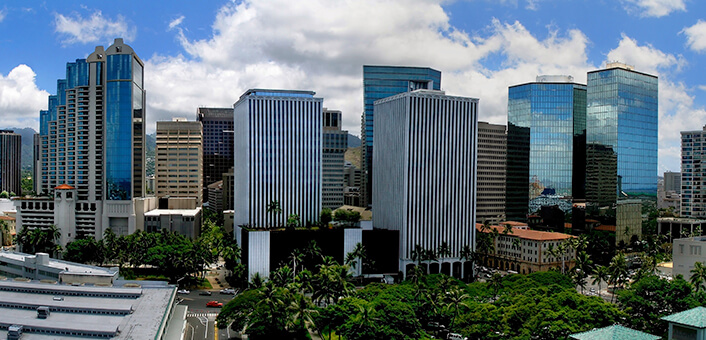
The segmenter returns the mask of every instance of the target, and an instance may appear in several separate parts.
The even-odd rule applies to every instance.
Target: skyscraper
[[[681,193],[681,172],[676,172],[668,171],[664,173],[664,191],[672,191],[676,193]]]
[[[250,89],[244,93],[234,105],[234,179],[236,195],[234,205],[234,225],[247,225],[258,228],[275,227],[283,226],[290,214],[297,214],[302,223],[318,221],[321,206],[322,132],[322,107],[323,99],[314,97],[315,92],[309,91]],[[267,208],[276,202],[279,206],[281,213]]]
[[[477,99],[448,96],[441,91],[417,90],[375,101],[376,124],[374,156],[376,184],[373,188],[373,204],[375,208],[373,223],[375,227],[400,231],[399,270],[407,274],[415,263],[413,253],[418,246],[426,250],[449,250],[440,256],[441,268],[438,263],[430,263],[430,273],[440,272],[457,277],[470,273],[470,267],[463,266],[460,260],[462,250],[467,247],[472,251],[475,245],[476,167]]]
[[[682,190],[681,201],[680,216],[690,218],[706,218],[706,198],[702,193],[706,188],[703,181],[706,181],[706,168],[703,168],[702,164],[706,164],[706,125],[702,130],[686,131],[681,131],[681,184]],[[665,175],[665,184],[667,178]]]
[[[618,198],[656,196],[657,188],[658,94],[658,77],[635,71],[633,67],[618,63],[609,63],[606,68],[588,73],[586,128],[587,136],[587,165],[586,191],[587,204],[594,207],[614,205]]]
[[[171,121],[156,121],[156,156],[155,169],[156,181],[155,190],[157,198],[169,197],[174,198],[195,198],[196,208],[201,206],[203,199],[202,175],[203,171],[202,152],[202,124],[198,121],[188,121],[182,118],[175,118]]]
[[[371,196],[373,181],[374,101],[398,94],[419,89],[440,90],[441,72],[430,68],[416,67],[386,66],[379,66],[363,65],[364,89],[364,112],[362,118],[361,138],[362,144],[361,160],[363,169],[363,182],[361,188],[361,205],[366,206],[372,202]]]
[[[323,109],[323,131],[322,142],[323,146],[322,161],[322,207],[327,208],[334,209],[338,208],[344,204],[344,167],[345,163],[344,156],[347,149],[348,131],[341,130],[342,120],[342,111]]]
[[[635,71],[633,67],[619,63],[608,63],[605,69],[588,72],[587,89],[586,136],[587,149],[586,178],[586,215],[606,225],[616,225],[616,244],[622,242],[629,243],[631,238],[641,236],[640,220],[641,202],[633,198],[656,198],[657,190],[658,120],[658,77]]]
[[[222,180],[222,174],[227,172],[233,165],[233,108],[216,108],[202,107],[197,109],[197,121],[201,122],[203,126],[203,188],[205,189],[212,183]],[[208,194],[204,193],[204,199],[208,202]],[[233,208],[228,206],[227,210]]]
[[[526,221],[528,213],[534,213],[546,206],[558,206],[564,213],[572,209],[572,201],[575,196],[582,197],[585,157],[586,85],[573,83],[571,76],[538,76],[536,82],[509,87],[508,109],[507,166],[507,220]],[[560,222],[563,229],[563,215]]]
[[[10,130],[0,130],[0,191],[5,191],[18,195],[22,195],[21,182],[21,136]]]
[[[506,182],[507,144],[507,129],[505,125],[490,124],[485,122],[478,122],[477,155],[477,168],[476,223],[484,223],[487,221],[492,224],[497,224],[505,220]]]
[[[54,219],[26,226],[34,228],[55,224],[62,230],[62,240],[70,240],[79,236],[94,236],[100,238],[108,227],[120,235],[135,231],[135,210],[132,200],[144,196],[145,170],[144,130],[145,114],[145,92],[143,88],[143,63],[131,47],[123,43],[122,39],[115,39],[114,43],[106,49],[99,45],[87,58],[66,63],[66,79],[57,80],[57,94],[49,96],[48,110],[40,111],[40,132],[38,138],[41,170],[36,172],[37,192],[52,195],[57,187],[63,188],[56,195],[72,196],[64,203],[71,204],[75,215],[75,224],[61,218],[66,214],[55,214]],[[18,229],[22,228],[22,210],[42,207],[42,212],[46,210],[46,202],[18,202]]]

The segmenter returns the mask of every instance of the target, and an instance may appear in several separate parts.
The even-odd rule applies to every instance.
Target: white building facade
[[[297,214],[302,224],[318,220],[322,201],[322,109],[323,99],[314,97],[315,92],[304,91],[252,89],[245,92],[234,105],[234,192],[239,193],[234,198],[234,225],[239,226],[243,225],[253,228],[270,228],[284,226],[289,215]],[[268,212],[268,206],[277,200],[282,212]]]
[[[441,273],[452,263],[454,275],[463,248],[474,249],[475,239],[477,117],[478,99],[448,96],[442,91],[418,90],[375,101],[376,128],[374,137],[376,145],[373,152],[375,182],[372,199],[374,208],[373,223],[375,228],[396,230],[400,231],[399,270],[405,272],[407,265],[412,263],[412,253],[416,245],[428,250],[438,250],[443,243],[449,246],[450,255],[441,256]]]

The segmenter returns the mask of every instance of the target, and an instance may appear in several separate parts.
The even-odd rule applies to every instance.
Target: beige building
[[[673,272],[672,274],[674,278],[678,275],[682,275],[684,279],[689,280],[691,275],[690,271],[694,268],[696,262],[700,262],[706,264],[706,237],[702,236],[697,236],[693,237],[683,238],[673,240]]]
[[[156,194],[157,198],[168,197],[191,197],[196,198],[197,206],[201,206],[203,199],[203,181],[202,156],[203,140],[202,123],[197,121],[188,121],[182,118],[174,118],[173,121],[162,121],[156,123],[156,160],[155,164],[156,186]]]
[[[525,229],[527,227],[511,227],[512,233],[503,234],[505,227],[497,226],[490,226],[498,230],[499,235],[494,241],[494,252],[483,257],[485,265],[503,270],[512,270],[522,274],[526,274],[539,271],[547,271],[552,268],[562,268],[562,262],[566,269],[573,267],[575,263],[575,250],[568,248],[562,256],[556,256],[549,250],[559,247],[564,243],[575,237],[564,233],[548,232]],[[492,230],[482,230],[482,224],[476,224],[476,231],[488,233]]]
[[[490,124],[485,122],[478,122],[477,165],[476,218],[476,222],[481,224],[487,221],[492,224],[496,224],[505,219],[506,173],[507,151],[507,134],[505,125]]]
[[[642,232],[642,200],[620,200],[617,202],[616,217],[616,246],[623,242],[627,245],[629,245],[632,237],[634,236],[641,240]]]

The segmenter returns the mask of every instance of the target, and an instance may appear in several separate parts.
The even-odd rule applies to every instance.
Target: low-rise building
[[[199,236],[202,212],[200,207],[195,209],[156,209],[145,213],[145,231],[150,232],[158,232],[165,230],[172,232],[175,231],[180,234],[195,239]]]
[[[119,271],[117,267],[107,268],[92,266],[49,258],[49,254],[43,253],[39,253],[32,255],[19,252],[7,251],[0,251],[0,276],[12,278],[26,278],[34,280],[51,280],[60,283],[95,284],[106,284],[111,285],[118,279]]]
[[[670,242],[674,239],[692,235],[695,236],[702,236],[706,230],[706,219],[676,218],[668,217],[666,218],[657,218],[657,230],[658,234],[667,236]]]
[[[157,339],[174,340],[183,338],[186,324],[185,320],[187,307],[176,305],[176,287],[163,282],[140,282],[140,284],[116,281],[114,286],[78,285],[70,285],[0,278],[0,339],[10,339],[18,333],[22,334],[21,339],[30,339],[41,340],[73,338],[134,339]]]
[[[551,249],[558,249],[562,244],[575,237],[564,233],[539,231],[510,226],[511,232],[505,233],[506,228],[502,226],[491,226],[485,229],[482,224],[476,224],[476,232],[491,233],[493,228],[498,231],[498,236],[493,240],[494,246],[492,252],[484,254],[483,264],[492,267],[502,270],[512,270],[524,274],[540,271],[547,271],[552,268],[557,268],[561,269],[562,265],[567,269],[573,267],[575,263],[575,249],[567,248],[564,254],[553,254]],[[484,250],[475,249],[480,252]]]
[[[611,326],[595,329],[585,332],[570,335],[568,339],[579,340],[656,340],[661,339],[661,337],[635,330],[619,325],[613,325]]]
[[[688,310],[661,318],[661,320],[667,321],[669,324],[669,330],[667,339],[682,340],[706,340],[706,308],[702,307],[698,307]]]
[[[673,241],[673,276],[681,275],[688,280],[691,275],[690,271],[693,269],[696,262],[700,262],[706,264],[706,236],[696,236],[687,238],[675,239]]]

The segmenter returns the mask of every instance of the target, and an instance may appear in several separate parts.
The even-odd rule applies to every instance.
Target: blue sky
[[[540,74],[567,74],[584,83],[587,71],[603,67],[608,60],[622,61],[660,77],[660,171],[679,171],[679,131],[700,129],[706,122],[706,80],[703,76],[706,65],[706,2],[694,0],[471,0],[462,1],[406,0],[373,1],[369,0],[165,1],[56,1],[38,2],[13,0],[0,3],[0,112],[3,118],[0,127],[25,126],[37,127],[38,110],[46,107],[46,97],[56,91],[56,79],[64,77],[66,62],[87,56],[98,45],[109,45],[115,37],[123,37],[145,62],[148,132],[154,131],[154,122],[177,116],[193,119],[198,106],[231,106],[247,88],[261,87],[315,90],[324,99],[325,106],[344,111],[344,127],[358,136],[362,109],[362,64],[429,66],[442,71],[442,87],[448,94],[480,98],[480,119],[496,123],[506,123],[507,86],[532,81]]]

